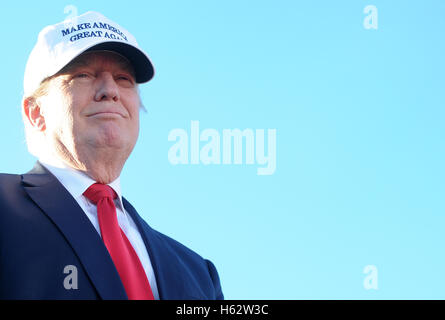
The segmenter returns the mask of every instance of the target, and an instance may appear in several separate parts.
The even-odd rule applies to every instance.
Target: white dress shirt
[[[39,160],[60,182],[77,202],[93,225],[97,232],[101,235],[97,212],[97,206],[88,200],[83,194],[90,186],[96,182],[83,172],[70,168],[60,161],[56,159],[40,158]],[[140,233],[135,223],[129,214],[124,210],[120,185],[120,180],[118,177],[116,180],[108,184],[117,193],[118,197],[114,200],[116,208],[118,223],[120,227],[130,242],[138,256],[143,267],[152,290],[153,295],[156,300],[160,300],[153,268],[146,248]]]

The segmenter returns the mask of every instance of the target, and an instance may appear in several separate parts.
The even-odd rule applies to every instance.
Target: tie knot
[[[96,183],[90,186],[83,194],[87,198],[95,204],[97,204],[101,199],[105,198],[109,198],[113,199],[117,198],[117,194],[116,193],[110,186],[102,184]]]

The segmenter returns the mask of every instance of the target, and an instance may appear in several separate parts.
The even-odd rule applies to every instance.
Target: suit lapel
[[[142,219],[132,205],[123,197],[123,202],[125,209],[130,215],[136,224],[141,234],[148,252],[154,271],[159,293],[160,299],[167,300],[194,299],[199,298],[199,292],[196,297],[190,296],[190,292],[195,292],[198,290],[193,283],[189,283],[187,275],[183,273],[187,271],[185,270],[177,255],[167,243]]]
[[[53,222],[61,232],[74,250],[99,294],[102,299],[128,299],[116,269],[107,250],[102,241],[99,235],[76,201],[57,179],[38,162],[32,171],[26,174],[22,175],[22,180],[25,190],[32,199]]]

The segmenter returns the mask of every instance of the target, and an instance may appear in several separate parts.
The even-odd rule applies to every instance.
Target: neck
[[[59,147],[54,152],[48,153],[48,157],[41,157],[48,163],[58,167],[67,166],[85,173],[92,179],[99,183],[108,184],[119,178],[124,165],[129,155],[124,154],[115,150],[100,149],[90,150],[83,152],[79,151],[74,155],[64,147]]]

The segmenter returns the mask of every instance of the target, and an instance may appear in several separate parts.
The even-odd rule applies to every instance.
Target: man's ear
[[[22,105],[23,111],[30,124],[36,129],[39,131],[45,131],[46,128],[45,119],[41,111],[40,105],[38,103],[35,98],[25,98]]]

